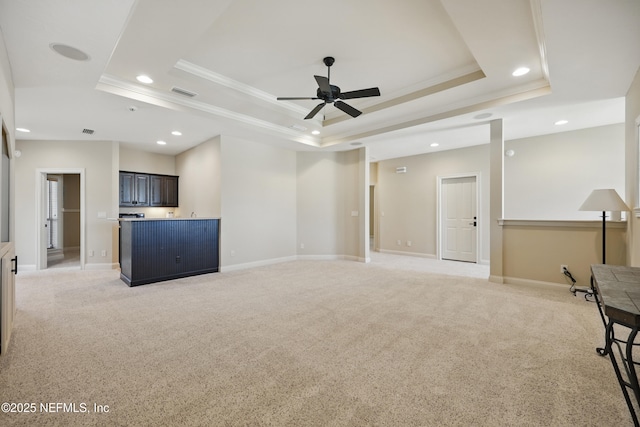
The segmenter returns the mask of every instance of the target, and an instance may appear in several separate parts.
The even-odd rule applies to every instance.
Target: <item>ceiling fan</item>
[[[316,97],[278,97],[277,100],[322,100],[323,102],[317,105],[304,119],[312,119],[327,103],[333,103],[335,107],[339,109],[353,117],[356,117],[362,114],[362,112],[351,106],[341,101],[342,100],[369,97],[380,96],[380,91],[377,87],[352,91],[346,92],[342,92],[338,86],[330,85],[330,68],[336,60],[332,57],[326,57],[322,60],[328,68],[328,77],[314,75],[318,86]]]

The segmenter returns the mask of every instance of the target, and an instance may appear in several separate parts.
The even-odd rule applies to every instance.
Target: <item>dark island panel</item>
[[[219,219],[163,219],[159,220],[121,220],[120,225],[120,255],[121,279],[130,286],[134,286],[183,277],[219,271]]]

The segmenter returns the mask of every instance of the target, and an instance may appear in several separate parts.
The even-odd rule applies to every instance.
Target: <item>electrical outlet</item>
[[[89,256],[92,257],[94,256],[94,250],[89,250]]]
[[[106,250],[102,250],[101,252],[101,256],[104,257],[108,256],[107,255],[107,251]]]
[[[300,249],[304,249],[305,247],[304,243],[301,243],[300,245]]]
[[[412,246],[412,241],[408,240],[406,244],[409,248],[410,247]]]
[[[560,267],[560,271],[563,275],[566,268],[567,272],[568,270],[568,265],[561,265]]]
[[[397,245],[400,246],[401,246],[402,243],[401,240],[397,240]]]

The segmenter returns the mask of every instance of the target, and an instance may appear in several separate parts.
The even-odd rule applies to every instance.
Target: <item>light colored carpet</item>
[[[206,275],[130,288],[119,280],[117,271],[52,271],[20,273],[17,278],[18,313],[10,351],[0,359],[0,402],[47,402],[86,403],[89,413],[0,414],[0,425],[94,425],[337,426],[631,426],[631,420],[608,358],[598,357],[594,348],[603,344],[603,328],[595,305],[565,292],[493,284],[479,278],[430,273],[412,268],[390,268],[382,262],[367,264],[345,261],[298,261],[241,271]],[[109,413],[92,413],[94,403],[109,406]]]

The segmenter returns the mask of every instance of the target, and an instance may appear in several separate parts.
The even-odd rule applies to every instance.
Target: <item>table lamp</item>
[[[579,209],[581,211],[602,211],[602,264],[606,264],[605,248],[606,246],[606,227],[605,223],[606,215],[606,211],[630,211],[630,209],[620,197],[614,189],[595,189],[592,192]]]

